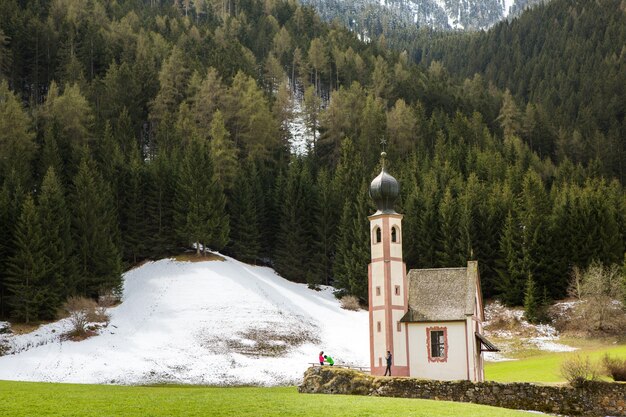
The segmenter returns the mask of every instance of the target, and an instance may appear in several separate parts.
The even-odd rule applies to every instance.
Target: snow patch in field
[[[540,350],[550,352],[568,352],[578,350],[578,348],[568,346],[558,342],[560,338],[559,332],[550,324],[540,324],[536,325],[528,322],[524,317],[523,308],[509,308],[496,301],[485,305],[485,319],[484,326],[486,336],[500,339],[501,343],[496,343],[503,351],[495,354],[485,353],[485,360],[494,361],[510,360],[505,356],[514,352],[516,348],[513,341],[521,341],[524,346],[532,345]],[[559,311],[566,312],[574,306],[576,302],[563,302],[555,305]]]
[[[27,335],[3,335],[14,353],[0,358],[0,380],[130,384],[167,383],[231,385],[281,385],[298,383],[309,364],[317,361],[317,354],[323,349],[339,363],[366,366],[369,362],[368,316],[366,311],[349,311],[341,309],[330,288],[315,291],[281,278],[271,268],[251,266],[227,257],[225,261],[196,262],[192,263],[163,260],[146,264],[124,274],[123,303],[110,310],[111,323],[96,336],[79,342],[63,341],[60,335],[70,329],[66,319],[42,327]]]

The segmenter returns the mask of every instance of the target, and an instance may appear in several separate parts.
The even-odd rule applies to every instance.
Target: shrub
[[[561,368],[561,375],[573,386],[579,385],[584,381],[589,380],[594,381],[599,379],[600,370],[597,364],[591,361],[588,356],[583,357],[579,355],[577,355],[563,361]]]
[[[614,381],[626,381],[626,359],[613,358],[607,354],[603,358],[603,364],[606,369],[608,375],[612,377]]]
[[[358,298],[352,295],[345,295],[347,296],[343,296],[340,300],[341,306],[344,309],[348,310],[357,311],[361,309],[361,307]]]
[[[574,309],[574,318],[567,325],[566,330],[573,330],[580,331],[590,334],[617,335],[623,334],[626,329],[626,314],[620,301],[624,296],[624,288],[620,281],[622,280],[621,271],[617,265],[607,266],[597,263],[592,263],[588,268],[582,271],[576,268],[573,271],[569,290],[569,294],[579,300]]]
[[[96,304],[93,300],[85,297],[77,296],[73,296],[68,299],[64,305],[64,310],[68,313],[72,328],[70,332],[70,336],[78,337],[83,336],[87,333],[87,325],[95,314]]]

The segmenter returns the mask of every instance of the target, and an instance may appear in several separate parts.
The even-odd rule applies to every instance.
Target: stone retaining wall
[[[584,382],[577,387],[565,386],[545,386],[526,383],[498,383],[494,382],[474,383],[467,381],[438,381],[399,377],[376,377],[349,369],[335,369],[331,367],[311,367],[305,373],[303,382],[298,389],[300,393],[313,393],[363,395],[429,399],[475,403],[513,409],[532,410],[565,415],[612,416],[626,417],[626,384],[602,382]]]

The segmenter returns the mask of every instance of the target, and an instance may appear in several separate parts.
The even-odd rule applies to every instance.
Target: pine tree
[[[182,240],[187,244],[195,244],[198,256],[202,247],[206,255],[207,246],[217,250],[221,249],[228,243],[229,227],[229,218],[225,211],[226,199],[221,185],[215,178],[213,163],[205,142],[197,138],[192,138],[185,150],[181,161],[178,175],[175,202],[175,223],[177,232]]]
[[[260,250],[260,234],[257,213],[256,201],[251,183],[253,179],[252,176],[256,175],[256,171],[247,166],[238,173],[231,197],[228,203],[231,230],[228,248],[237,259],[246,262],[256,262],[259,256]]]
[[[335,280],[334,286],[345,293],[357,296],[363,302],[367,302],[367,266],[370,258],[369,237],[369,223],[367,217],[368,211],[372,211],[366,185],[362,184],[359,190],[356,202],[346,201],[343,210],[338,232],[336,254],[333,271]]]
[[[8,301],[9,293],[7,286],[8,269],[7,262],[15,253],[16,249],[13,243],[17,225],[25,198],[25,192],[15,171],[12,171],[11,175],[5,179],[2,187],[0,190],[0,224],[6,227],[0,227],[0,316],[6,317],[11,309]]]
[[[539,319],[541,306],[537,296],[537,292],[534,280],[530,274],[527,279],[524,294],[524,310],[526,319],[531,323],[537,323]]]
[[[64,191],[53,167],[49,167],[42,183],[38,209],[42,227],[42,243],[45,248],[45,252],[49,262],[49,267],[40,285],[45,301],[41,313],[43,318],[50,319],[54,317],[62,302],[69,296],[75,294],[77,283],[77,265],[74,250],[74,244],[71,234],[71,222],[65,199]]]
[[[283,185],[284,189],[280,206],[280,220],[278,236],[274,257],[276,271],[286,278],[298,282],[306,282],[310,281],[308,276],[311,265],[311,249],[313,245],[312,219],[308,215],[308,205],[315,202],[310,200],[312,189],[312,181],[306,167],[300,158],[294,158],[291,163]]]
[[[15,252],[7,262],[7,273],[6,284],[10,294],[9,304],[12,308],[12,315],[17,319],[26,323],[37,320],[45,299],[41,286],[42,282],[45,278],[49,265],[42,237],[42,228],[32,196],[27,196],[22,207],[22,211],[17,224],[14,238]]]
[[[83,160],[74,179],[71,198],[72,216],[72,236],[77,245],[78,263],[78,292],[84,296],[95,297],[104,291],[119,291],[121,287],[121,258],[119,249],[116,241],[119,234],[111,190],[98,173],[87,160]]]
[[[122,236],[123,254],[125,260],[135,263],[141,258],[146,256],[147,223],[145,205],[146,201],[145,192],[145,179],[144,168],[141,161],[137,147],[132,147],[128,158],[126,164],[121,181],[122,186],[120,196],[120,231]]]
[[[521,245],[521,238],[520,227],[514,215],[509,211],[504,224],[500,245],[501,257],[502,264],[499,269],[500,280],[498,283],[498,289],[502,296],[504,302],[510,305],[519,305],[523,302],[524,280],[523,255]]]
[[[440,231],[438,240],[437,263],[443,267],[455,267],[463,264],[462,260],[464,254],[460,245],[460,241],[459,214],[456,201],[452,195],[451,189],[447,187],[439,207]]]
[[[175,167],[178,163],[179,159],[177,155],[164,152],[159,152],[155,159],[146,166],[145,198],[146,226],[145,244],[148,256],[157,257],[172,253],[178,242],[178,236],[176,232],[174,218],[174,205],[177,177]]]
[[[221,112],[218,109],[213,116],[210,131],[211,141],[209,146],[211,155],[214,165],[215,178],[222,186],[227,191],[231,190],[235,181],[239,169],[237,157],[237,150],[224,124],[224,119]]]
[[[35,153],[36,147],[34,140],[34,135],[31,131],[31,121],[29,116],[23,109],[19,99],[10,91],[6,80],[0,80],[0,178],[6,178],[13,170],[19,177],[20,181],[24,184],[28,184],[31,178],[31,169],[30,165]]]

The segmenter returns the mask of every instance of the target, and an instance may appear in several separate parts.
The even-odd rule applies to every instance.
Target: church
[[[370,195],[377,207],[377,212],[369,216],[371,236],[371,262],[368,269],[369,317],[370,345],[370,366],[372,375],[383,375],[386,368],[386,355],[388,350],[392,355],[391,372],[393,376],[406,376],[442,380],[466,380],[479,382],[484,380],[483,358],[482,352],[499,350],[483,336],[483,324],[484,318],[478,266],[477,261],[469,261],[466,267],[410,270],[407,274],[402,252],[402,215],[394,211],[394,203],[399,194],[399,182],[384,169],[384,151],[382,172],[370,183]]]

